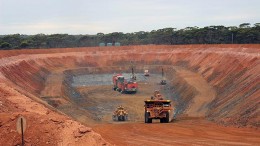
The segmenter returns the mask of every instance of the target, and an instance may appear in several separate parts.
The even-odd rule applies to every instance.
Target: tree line
[[[152,30],[151,32],[142,31],[130,33],[115,32],[106,34],[102,33],[98,33],[95,35],[80,35],[58,34],[44,35],[46,34],[26,35],[19,34],[5,35],[0,35],[0,49],[13,49],[36,48],[56,48],[79,47],[89,47],[98,46],[101,44],[110,44],[115,45],[115,43],[119,43],[124,46],[125,45],[136,45],[157,44],[155,45],[163,44],[167,45],[190,44],[250,44],[260,44],[260,23],[256,23],[252,27],[250,23],[243,23],[238,26],[232,26],[226,27],[221,25],[215,26],[209,26],[201,28],[197,27],[186,27],[186,28],[177,30],[176,28],[165,28],[156,30]]]

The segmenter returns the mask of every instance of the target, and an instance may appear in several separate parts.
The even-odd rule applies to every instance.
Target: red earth
[[[260,98],[259,82],[260,66],[259,56],[260,44],[255,45],[193,45],[165,46],[147,45],[141,46],[107,47],[52,49],[18,50],[0,51],[0,145],[21,145],[20,136],[16,131],[16,119],[21,115],[27,119],[27,127],[25,133],[25,145],[32,145],[150,145],[256,145],[260,143],[259,119],[260,112],[259,108]],[[165,70],[168,83],[165,87],[161,88],[151,82],[140,83],[140,91],[135,95],[123,95],[111,90],[111,86],[100,86],[71,88],[69,79],[74,75],[114,73],[127,70],[134,65],[137,72],[142,72],[145,68],[157,74],[162,66]],[[175,112],[172,123],[162,124],[157,122],[150,124],[143,124],[143,100],[151,95],[153,90],[159,88],[165,97],[174,101]],[[73,93],[79,93],[78,96],[88,99],[92,102],[84,102],[84,106],[99,106],[104,111],[108,111],[107,107],[117,106],[113,101],[119,102],[128,108],[128,112],[132,114],[132,118],[126,123],[111,122],[109,112],[98,120],[92,111],[86,110],[72,99]],[[101,106],[106,102],[106,106]]]

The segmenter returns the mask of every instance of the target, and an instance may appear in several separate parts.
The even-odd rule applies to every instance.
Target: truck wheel
[[[114,114],[112,117],[113,122],[114,121],[116,121],[116,116]]]
[[[118,121],[122,121],[123,119],[121,115],[119,116],[118,117]]]
[[[112,89],[115,91],[118,89],[115,87]]]
[[[145,123],[152,123],[152,119],[150,118],[148,117],[150,117],[150,113],[145,111]]]
[[[144,115],[145,121],[145,123],[148,123],[148,119],[147,112],[145,111]]]
[[[165,123],[169,123],[169,112],[166,113]]]
[[[165,123],[165,118],[161,118],[160,121],[160,123]]]
[[[148,123],[152,123],[152,118],[148,118]]]

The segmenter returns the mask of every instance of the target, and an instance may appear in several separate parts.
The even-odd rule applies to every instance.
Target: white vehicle
[[[148,70],[144,70],[144,76],[149,76],[150,75]]]

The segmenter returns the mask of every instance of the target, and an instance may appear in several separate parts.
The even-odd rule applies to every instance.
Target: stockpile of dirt
[[[16,90],[1,82],[0,87],[0,145],[21,145],[21,135],[19,135],[16,129],[17,118],[22,115],[26,120],[26,129],[24,134],[25,140],[25,145],[110,145],[105,142],[99,134],[95,133],[92,129],[85,126],[77,122],[72,120],[68,117],[44,106],[23,95]]]

